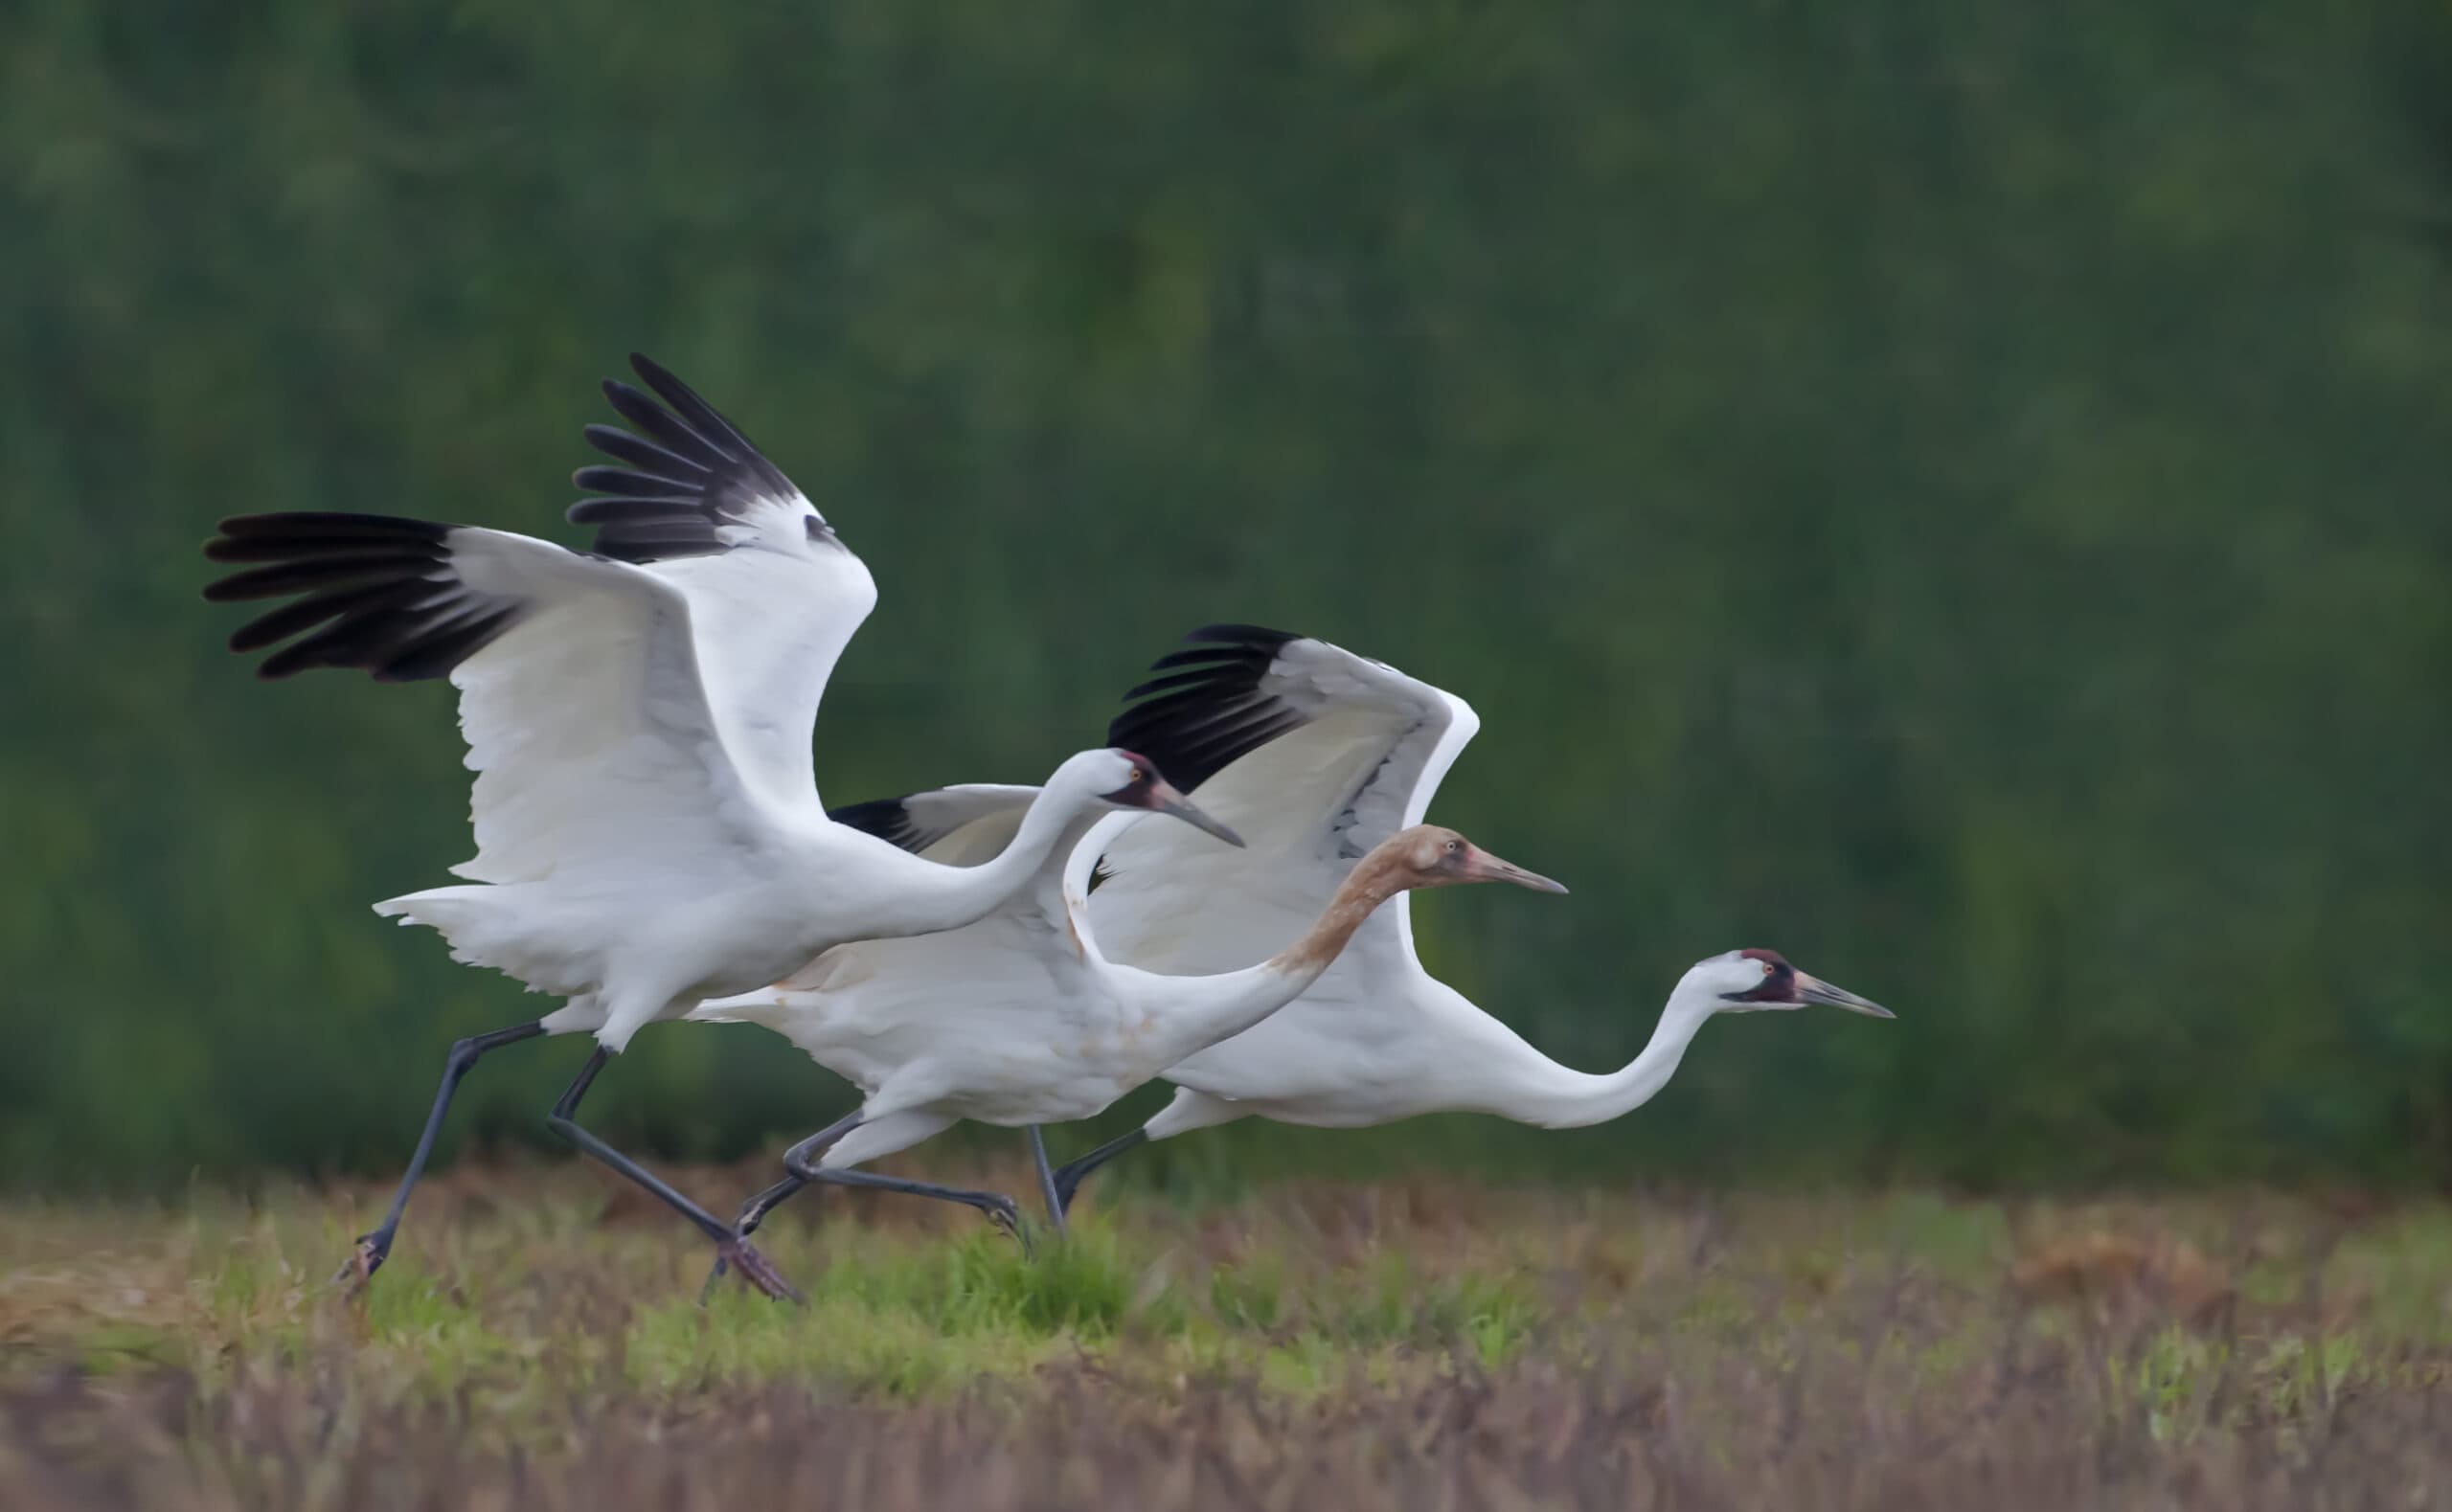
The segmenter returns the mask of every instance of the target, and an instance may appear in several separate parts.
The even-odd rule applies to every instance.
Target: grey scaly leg
[[[1051,1169],[1045,1148],[1041,1128],[1033,1124],[1027,1131],[1040,1190],[1051,1226],[1059,1241],[1069,1236],[1065,1217],[1065,1205],[1058,1192],[1055,1176]]]
[[[1132,1131],[1098,1147],[1086,1155],[1057,1170],[1053,1178],[1054,1194],[1060,1209],[1067,1209],[1077,1194],[1080,1182],[1097,1168],[1128,1150],[1147,1141],[1148,1137],[1145,1128]]]
[[[411,1191],[418,1185],[461,1080],[482,1055],[497,1048],[544,1034],[541,1023],[532,1022],[459,1040],[452,1045],[430,1112],[403,1176],[384,1218],[375,1229],[358,1237],[352,1256],[333,1276],[334,1283],[346,1283],[352,1291],[363,1285],[387,1259]]]
[[[959,1203],[978,1208],[999,1227],[1021,1237],[1018,1211],[1010,1198],[995,1193],[951,1187],[879,1175],[858,1170],[822,1167],[814,1162],[819,1154],[859,1124],[857,1115],[794,1146],[784,1157],[785,1168],[803,1181],[891,1191]]]
[[[575,1109],[612,1052],[600,1045],[548,1117],[548,1125],[586,1153],[633,1182],[683,1215],[715,1242],[719,1260],[738,1265],[744,1280],[769,1297],[799,1301],[801,1296],[729,1227],[676,1189],[574,1121]]]

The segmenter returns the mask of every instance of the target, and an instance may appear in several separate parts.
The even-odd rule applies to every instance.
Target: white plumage
[[[797,1179],[831,1180],[862,1162],[909,1146],[963,1118],[1017,1127],[1089,1117],[1196,1049],[1260,1023],[1315,981],[1380,905],[1413,888],[1500,880],[1555,891],[1562,888],[1482,851],[1451,831],[1418,825],[1390,837],[1340,878],[1340,885],[1260,963],[1213,975],[1161,975],[1108,960],[1088,925],[1089,850],[1051,853],[1033,882],[972,925],[922,938],[872,940],[834,948],[777,986],[699,1004],[692,1019],[758,1023],[781,1033],[865,1094],[857,1115],[796,1150],[789,1163]],[[993,850],[1031,794],[1029,788],[948,788],[868,806],[867,820],[932,858],[951,860]],[[870,1178],[859,1183],[954,1198],[1010,1218],[1010,1207],[988,1195]],[[797,1181],[760,1198],[740,1220],[744,1234]]]
[[[1057,1216],[1081,1176],[1126,1144],[1251,1115],[1338,1127],[1461,1109],[1555,1126],[1614,1117],[1656,1093],[1700,1023],[1714,1012],[1822,1003],[1888,1015],[1760,950],[1714,958],[1688,972],[1644,1055],[1599,1077],[1559,1067],[1420,967],[1405,891],[1447,882],[1499,880],[1556,889],[1421,821],[1438,785],[1479,725],[1462,699],[1325,643],[1247,626],[1214,626],[1158,666],[1099,749],[1068,757],[1040,788],[966,785],[827,813],[809,754],[816,711],[837,659],[876,602],[874,579],[815,507],[731,423],[668,372],[633,356],[649,393],[610,381],[605,395],[630,429],[589,425],[587,438],[619,464],[580,468],[571,519],[598,530],[588,553],[505,531],[389,516],[298,512],[226,519],[207,555],[247,566],[206,590],[215,600],[290,598],[232,636],[271,679],[314,666],[359,667],[385,681],[448,677],[459,692],[477,852],[452,870],[465,881],[385,899],[378,912],[442,932],[456,959],[495,968],[567,1002],[539,1021],[459,1042],[390,1214],[360,1245],[359,1276],[380,1264],[461,1075],[489,1049],[539,1034],[594,1030],[599,1049],[554,1111],[554,1126],[688,1215],[764,1290],[789,1292],[739,1239],[778,1195],[809,1179],[923,1190],[1011,1214],[1007,1199],[877,1178],[850,1167],[972,1118],[1034,1127],[1091,1116],[1153,1075],[1177,1084],[1174,1101],[1136,1134],[1044,1177]],[[647,1022],[682,1015],[766,1024],[863,1089],[862,1111],[792,1152],[793,1181],[755,1201],[736,1232],[570,1120],[598,1069]],[[1243,844],[1168,784],[1165,770],[1251,837],[1246,851],[1192,839],[1191,826]]]
[[[843,940],[944,930],[975,919],[1031,876],[1074,815],[1119,798],[1133,763],[1113,752],[1086,752],[1065,763],[1018,824],[1003,864],[964,869],[922,860],[828,818],[811,777],[809,735],[828,673],[876,600],[873,578],[806,497],[698,395],[652,364],[633,359],[668,408],[621,384],[606,391],[645,436],[591,426],[590,438],[633,466],[582,468],[576,481],[617,495],[576,506],[573,519],[601,526],[597,554],[497,530],[376,516],[267,515],[229,519],[208,555],[277,564],[223,579],[209,596],[233,599],[315,591],[241,630],[233,644],[252,650],[298,632],[304,610],[325,608],[335,622],[266,659],[266,677],[320,665],[366,667],[379,677],[447,676],[459,690],[478,854],[453,869],[474,885],[429,889],[383,901],[377,911],[443,932],[456,956],[574,1001],[545,1022],[550,1032],[590,1028],[615,1052],[646,1023],[711,997],[766,983]]]
[[[826,815],[811,777],[809,743],[817,704],[838,655],[875,603],[874,580],[813,505],[728,421],[671,374],[637,356],[636,371],[662,400],[611,381],[605,395],[633,429],[589,426],[588,439],[625,465],[583,467],[573,481],[608,496],[575,505],[569,517],[599,529],[593,553],[498,530],[384,516],[316,513],[237,516],[205,550],[215,561],[255,564],[206,590],[217,601],[303,596],[241,627],[230,643],[243,652],[292,643],[267,656],[260,675],[279,678],[311,666],[360,667],[386,681],[447,676],[459,690],[478,853],[454,870],[470,881],[389,898],[377,911],[443,933],[457,959],[493,967],[568,1003],[539,1022],[543,1033],[595,1030],[602,1053],[620,1051],[640,1027],[711,998],[771,982],[844,940],[952,929],[977,918],[1033,877],[1077,817],[1117,806],[1181,806],[1154,772],[1117,751],[1084,751],[1064,762],[1015,822],[1002,854],[969,869],[929,862]],[[599,1059],[565,1096],[556,1125],[638,1179],[645,1177],[566,1122]],[[465,1068],[455,1049],[434,1119]],[[431,1118],[407,1180],[413,1184],[434,1129]]]
[[[1243,833],[1248,846],[1229,853],[1177,845],[1166,829],[1119,814],[1096,823],[1074,854],[1077,868],[1096,864],[1110,879],[1086,900],[1094,936],[1115,959],[1161,973],[1228,972],[1265,954],[1324,903],[1367,848],[1423,818],[1437,786],[1479,726],[1464,701],[1384,665],[1313,639],[1233,624],[1194,632],[1195,647],[1162,659],[1108,733],[1174,771],[1208,810]],[[1170,1103],[1139,1130],[1058,1173],[1055,1184],[1065,1202],[1089,1169],[1134,1144],[1252,1116],[1320,1127],[1366,1127],[1434,1112],[1481,1112],[1551,1128],[1604,1121],[1642,1104],[1665,1083],[1702,1017],[1668,1012],[1646,1051],[1616,1072],[1591,1075],[1555,1063],[1423,968],[1414,946],[1408,898],[1399,896],[1366,921],[1342,955],[1290,1004],[1237,1034],[1192,1053],[1162,1073],[1179,1089]],[[1888,1016],[1872,1004],[1801,975],[1820,1002]],[[1737,972],[1754,988],[1768,970],[1746,956]],[[1758,999],[1756,1008],[1798,1004]]]

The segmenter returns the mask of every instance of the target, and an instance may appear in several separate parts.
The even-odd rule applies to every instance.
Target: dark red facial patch
[[[1760,985],[1745,993],[1730,995],[1730,1002],[1788,1003],[1796,1000],[1795,968],[1775,951],[1764,949],[1746,949],[1739,952],[1741,956],[1763,962],[1767,973]]]
[[[1124,786],[1101,796],[1106,801],[1122,804],[1140,804],[1147,806],[1152,800],[1155,785],[1159,779],[1154,764],[1137,754],[1122,748],[1111,748],[1136,767],[1140,775]]]

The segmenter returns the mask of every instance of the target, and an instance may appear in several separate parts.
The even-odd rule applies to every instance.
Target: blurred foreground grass
[[[1126,1192],[1032,1259],[962,1208],[831,1192],[779,1214],[761,1246],[810,1297],[798,1310],[727,1287],[696,1305],[708,1253],[687,1228],[575,1165],[454,1170],[420,1195],[393,1261],[360,1300],[340,1298],[326,1279],[381,1202],[375,1189],[194,1195],[174,1207],[16,1205],[0,1213],[0,1506],[379,1507],[856,1504],[874,1512],[908,1506],[1517,1505],[1959,1503],[2452,1506],[2452,1207],[2265,1196],[2092,1203],[1505,1190],[1445,1183],[1268,1185],[1229,1203],[1177,1204]],[[721,1211],[767,1172],[762,1165],[680,1173]],[[1019,1166],[959,1171],[1024,1190]]]

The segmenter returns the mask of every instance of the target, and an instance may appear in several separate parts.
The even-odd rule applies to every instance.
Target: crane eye
[[[1458,852],[1461,844],[1453,838],[1444,843],[1443,848],[1445,852],[1452,854]]]
[[[1141,768],[1135,766],[1129,771],[1127,784],[1137,784],[1145,780],[1145,774]]]

